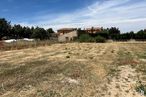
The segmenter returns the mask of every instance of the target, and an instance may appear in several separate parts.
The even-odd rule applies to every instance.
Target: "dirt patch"
[[[111,43],[98,44],[94,43],[76,43],[56,44],[49,46],[39,47],[20,50],[6,51],[0,52],[1,56],[0,57],[0,96],[3,97],[142,97],[134,88],[138,80],[142,80],[144,82],[145,69],[145,65],[139,65],[145,63],[145,59],[141,60],[138,54],[143,54],[146,47],[146,45],[141,46],[137,42],[136,44],[132,43],[116,43]],[[143,71],[143,76],[141,75]]]
[[[131,67],[127,65],[128,66],[122,66],[118,67],[119,72],[117,72],[118,74],[111,79],[110,84],[107,84],[108,92],[109,95],[103,96],[106,97],[145,97],[145,96],[140,94],[136,92],[135,88],[137,84],[137,83],[139,80],[137,76],[138,76],[136,72],[136,70]]]

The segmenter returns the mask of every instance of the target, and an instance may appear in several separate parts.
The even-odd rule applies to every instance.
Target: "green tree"
[[[46,30],[47,32],[48,33],[53,34],[51,33],[55,33],[52,28],[50,28]]]
[[[119,28],[113,27],[112,27],[108,30],[109,34],[109,38],[110,38],[114,40],[115,40],[118,34],[119,36],[120,32]]]
[[[137,32],[135,36],[135,39],[140,40],[146,40],[146,32],[143,30],[141,30]]]
[[[24,30],[22,26],[20,25],[14,25],[12,29],[13,32],[12,33],[14,34],[15,38],[20,39],[18,38],[23,38],[24,32]]]
[[[109,34],[111,35],[115,34],[113,35],[117,34],[120,34],[120,32],[119,28],[113,27],[112,26],[109,30]]]
[[[9,22],[5,19],[4,18],[0,18],[0,39],[1,41],[2,37],[6,36],[6,37],[10,36],[10,31],[11,27],[10,22]]]
[[[23,34],[23,38],[31,38],[33,31],[28,27],[24,27],[23,30],[24,31]]]
[[[38,39],[42,40],[49,39],[49,33],[43,28],[36,27],[33,31],[32,38]]]

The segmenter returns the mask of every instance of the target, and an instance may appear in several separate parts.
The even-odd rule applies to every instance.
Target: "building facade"
[[[91,34],[95,34],[102,31],[102,28],[98,27],[93,27],[91,28],[87,28],[86,27],[85,32]]]
[[[59,36],[62,35],[69,33],[73,31],[77,30],[77,28],[63,28],[58,30],[57,31],[57,32]]]
[[[61,42],[67,42],[75,40],[77,38],[78,38],[79,35],[84,34],[94,34],[98,33],[102,31],[102,28],[97,27],[99,28],[95,27],[97,28],[93,27],[91,28],[87,28],[81,31],[84,33],[78,33],[80,32],[76,29],[78,28],[64,28],[57,30],[58,37],[58,41]]]
[[[76,30],[74,31],[72,31],[68,33],[64,34],[58,36],[58,41],[61,42],[67,42],[75,40],[78,36],[78,31]]]

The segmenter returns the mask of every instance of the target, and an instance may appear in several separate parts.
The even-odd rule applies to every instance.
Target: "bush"
[[[83,34],[79,36],[79,42],[95,42],[95,39],[89,35],[87,34]]]
[[[141,84],[135,88],[137,92],[145,96],[146,96],[146,87],[143,85]]]
[[[102,43],[106,42],[106,39],[104,37],[98,36],[96,37],[95,38],[96,42],[98,43]]]

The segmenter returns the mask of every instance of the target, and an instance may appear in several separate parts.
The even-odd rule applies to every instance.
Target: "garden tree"
[[[14,25],[12,29],[13,33],[16,39],[17,38],[18,39],[23,38],[24,32],[24,30],[22,26],[18,24],[19,25]]]
[[[93,37],[101,36],[102,37],[106,39],[109,39],[109,30],[107,29],[103,29],[105,28],[101,27],[101,31],[94,34],[95,33],[91,34],[93,33],[89,34]]]
[[[94,37],[99,36],[104,37],[102,38],[108,39],[109,38],[109,34],[108,31],[103,29],[101,32],[96,33]]]
[[[119,28],[113,27],[112,26],[109,30],[109,34],[111,35],[115,35],[120,34],[120,32]]]
[[[141,30],[137,32],[135,36],[135,39],[140,40],[146,40],[146,32],[143,30]]]
[[[10,31],[11,27],[10,22],[6,21],[6,19],[2,18],[0,18],[0,40],[3,38],[1,37],[8,36],[6,37],[10,36]]]
[[[43,28],[36,27],[33,31],[32,38],[38,39],[42,40],[49,39],[49,33]]]
[[[130,39],[134,39],[135,38],[135,34],[134,31],[132,31],[128,34],[130,34]]]
[[[114,36],[114,40],[119,41],[126,41],[132,39],[136,38],[135,37],[135,35],[133,31],[130,32],[118,34]]]
[[[31,36],[33,32],[29,27],[24,27],[23,30],[23,38],[31,38]]]
[[[78,28],[77,30],[79,38],[82,34],[86,34],[86,31],[85,30],[81,30],[81,28]]]
[[[17,37],[17,35],[16,35],[14,27],[12,27],[10,33],[10,38],[12,38],[16,39]]]
[[[47,32],[51,34],[54,33],[55,33],[52,28],[50,28],[46,30]]]
[[[131,39],[130,33],[123,33],[117,36],[120,36],[116,39],[119,40],[126,41]]]
[[[119,36],[120,32],[119,28],[113,27],[112,27],[108,30],[109,34],[109,38],[110,38],[114,40],[115,40],[118,34]]]
[[[33,26],[30,28],[32,33],[34,31],[34,27]]]
[[[49,35],[49,37],[53,37],[54,33],[55,33],[52,28],[50,28],[46,30]]]

